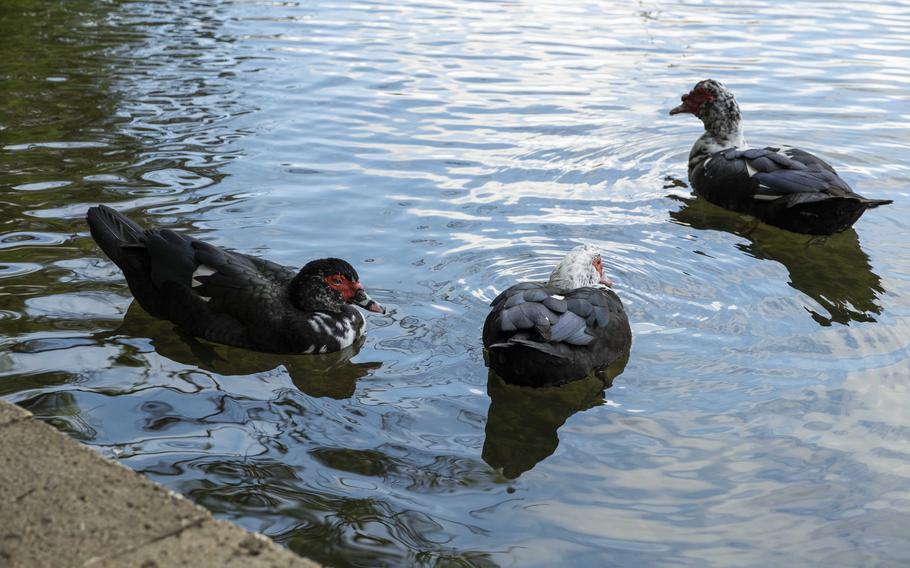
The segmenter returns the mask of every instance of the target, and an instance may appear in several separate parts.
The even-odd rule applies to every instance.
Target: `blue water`
[[[905,565],[910,563],[910,300],[910,247],[906,243],[910,179],[910,3],[661,2],[644,0],[572,5],[550,1],[398,2],[133,1],[108,5],[79,0],[44,10],[10,11],[0,46],[0,283],[0,394],[93,447],[227,518],[332,566],[560,566]],[[211,242],[295,266],[315,257],[340,256],[355,264],[368,291],[391,311],[368,316],[368,336],[359,351],[321,357],[269,356],[195,341],[134,307],[122,276],[92,243],[81,217],[89,204],[120,204],[140,222],[182,229]],[[580,241],[597,244],[634,327],[630,362],[607,391],[594,379],[543,392],[512,388],[486,373],[479,336],[490,298],[517,280],[544,278],[565,252]],[[749,143],[799,145],[829,160],[861,194],[896,202],[866,214],[853,230],[825,239],[785,233],[695,200],[686,184],[686,155],[702,127],[693,117],[666,115],[697,79],[724,80],[741,102]]]

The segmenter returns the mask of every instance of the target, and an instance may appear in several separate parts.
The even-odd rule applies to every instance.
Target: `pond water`
[[[0,394],[103,453],[247,528],[263,532],[299,553],[335,566],[780,565],[906,565],[910,560],[910,247],[908,239],[910,172],[910,3],[650,1],[573,4],[551,1],[266,2],[201,0],[43,3],[20,0],[0,18],[0,335]],[[125,281],[89,238],[83,214],[94,203],[118,204],[140,222],[178,228],[211,242],[295,266],[319,256],[341,256],[355,264],[367,289],[390,313],[368,316],[368,335],[358,351],[320,357],[270,356],[198,342],[133,307]],[[853,230],[825,239],[786,233],[694,200],[685,182],[687,152],[702,129],[697,119],[666,114],[697,79],[722,79],[739,97],[750,143],[800,145],[828,159],[861,194],[896,202],[865,214]],[[517,389],[487,375],[479,332],[493,295],[520,279],[543,279],[566,250],[582,242],[596,243],[633,323],[634,342],[628,363],[609,388],[594,378],[542,392]]]

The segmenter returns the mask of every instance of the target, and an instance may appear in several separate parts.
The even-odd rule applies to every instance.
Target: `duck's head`
[[[711,79],[707,79],[697,83],[691,91],[681,97],[682,104],[668,111],[670,115],[686,113],[693,114],[703,121],[706,131],[722,135],[738,129],[741,118],[739,107],[732,92],[725,87],[721,82]]]
[[[600,252],[597,248],[589,244],[583,244],[572,249],[554,270],[550,276],[548,284],[563,290],[571,290],[575,288],[601,286],[611,287],[613,282],[604,276],[603,265]]]
[[[328,258],[311,261],[304,266],[290,284],[291,302],[300,309],[310,311],[338,311],[346,304],[355,304],[367,310],[378,313],[385,313],[384,308],[367,294],[360,282],[358,274],[348,262],[335,258]]]

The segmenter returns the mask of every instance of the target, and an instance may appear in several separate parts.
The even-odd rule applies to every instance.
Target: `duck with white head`
[[[592,372],[604,368],[627,355],[631,345],[631,329],[621,301],[611,288],[613,283],[605,276],[601,254],[595,246],[585,244],[573,248],[555,268],[547,282],[525,282],[510,287],[495,298],[483,329],[483,342],[490,368],[507,382],[525,386],[552,386],[583,378]]]

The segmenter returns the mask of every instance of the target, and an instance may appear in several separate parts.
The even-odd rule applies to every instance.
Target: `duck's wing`
[[[703,162],[701,183],[708,186],[722,186],[723,190],[750,194],[752,199],[759,201],[774,201],[787,196],[788,205],[832,197],[845,197],[855,195],[849,185],[839,177],[831,166],[819,158],[805,151],[792,148],[783,150],[770,148],[740,150],[728,149],[715,153]]]
[[[227,315],[241,325],[268,330],[276,316],[286,312],[289,305],[286,292],[286,284],[293,276],[293,271],[280,265],[231,251],[188,237],[167,229],[150,231],[145,245],[150,256],[151,278],[156,287],[178,295],[180,305],[171,310],[173,318],[196,330],[205,322],[186,322],[179,310],[189,309],[188,303],[195,303],[193,318],[199,318],[202,307],[215,316]]]
[[[817,156],[799,148],[789,147],[783,147],[777,151],[788,157],[792,160],[803,164],[810,169],[817,169],[826,170],[835,175],[838,175],[835,169],[828,163]]]
[[[606,327],[610,320],[610,297],[604,289],[594,288],[580,288],[560,295],[553,287],[538,283],[523,283],[510,288],[498,296],[492,303],[493,308],[490,323],[494,328],[485,332],[485,340],[491,340],[489,346],[493,344],[493,337],[499,340],[584,346],[592,342],[598,329]]]

